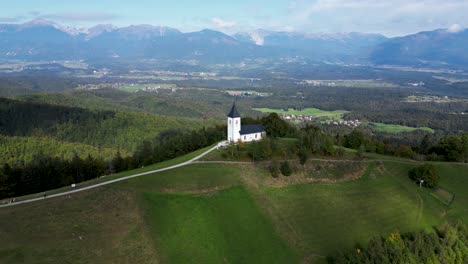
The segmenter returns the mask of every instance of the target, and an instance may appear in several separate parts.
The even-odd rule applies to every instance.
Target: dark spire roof
[[[241,117],[238,111],[237,110],[235,102],[234,102],[230,112],[229,111],[228,117],[233,118],[237,118]]]

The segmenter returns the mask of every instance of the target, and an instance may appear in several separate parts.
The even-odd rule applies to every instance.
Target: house
[[[241,116],[237,110],[235,102],[234,102],[230,112],[227,117],[227,138],[229,142],[239,142],[237,141],[245,142],[249,142],[258,140],[262,139],[265,135],[265,128],[261,125],[241,125]]]

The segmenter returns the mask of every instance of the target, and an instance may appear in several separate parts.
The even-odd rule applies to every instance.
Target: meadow
[[[448,221],[468,221],[467,195],[468,179],[467,166],[462,164],[434,163],[441,176],[440,186],[456,196],[449,207],[431,195],[431,190],[421,189],[407,177],[407,172],[418,164],[401,160],[369,161],[360,179],[338,182],[328,181],[277,185],[284,177],[274,179],[262,168],[249,163],[237,164],[195,164],[168,171],[144,176],[68,196],[38,202],[0,209],[0,236],[4,238],[0,250],[0,263],[199,263],[324,263],[327,255],[343,250],[348,250],[358,243],[364,245],[372,236],[385,235],[395,231],[401,232],[422,230],[433,231],[433,227]]]
[[[119,90],[131,93],[134,93],[140,91],[148,90],[149,91],[156,91],[159,89],[170,89],[177,88],[177,85],[171,84],[133,84],[124,86],[118,88]]]
[[[367,123],[370,128],[376,131],[381,132],[390,133],[394,134],[399,133],[412,132],[417,130],[421,130],[430,133],[434,133],[434,130],[428,127],[411,127],[393,124],[387,124],[371,122]]]
[[[260,108],[253,108],[253,110],[259,111],[263,113],[275,113],[280,114],[297,115],[301,115],[312,116],[323,119],[324,122],[338,121],[342,121],[343,115],[350,112],[343,110],[327,111],[315,108],[306,108],[302,110],[295,110],[291,108],[290,107],[287,111],[283,109]]]

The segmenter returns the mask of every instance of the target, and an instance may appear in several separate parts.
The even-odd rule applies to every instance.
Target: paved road
[[[188,165],[193,163],[197,160],[214,150],[221,146],[226,144],[224,141],[219,143],[215,146],[195,157],[190,160],[171,166],[155,170],[145,172],[127,176],[108,181],[85,187],[65,192],[55,194],[47,195],[47,197],[42,197],[25,200],[0,205],[0,208],[3,207],[13,206],[32,202],[51,198],[56,197],[63,196],[91,189],[110,184],[117,182],[126,180],[146,175],[164,171],[173,169]]]

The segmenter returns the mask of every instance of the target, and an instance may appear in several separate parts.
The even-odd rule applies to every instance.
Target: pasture
[[[173,170],[145,176],[64,197],[0,209],[0,235],[3,241],[0,247],[0,263],[207,263],[324,263],[326,255],[342,250],[350,250],[356,243],[365,244],[372,236],[383,235],[396,231],[400,232],[421,230],[432,231],[433,226],[455,220],[468,221],[467,201],[468,172],[466,164],[434,163],[438,169],[441,177],[440,186],[456,195],[451,205],[447,206],[431,195],[431,190],[421,189],[407,177],[408,171],[418,164],[397,160],[388,160],[378,163],[371,161],[359,179],[339,182],[328,181],[304,183],[296,182],[280,185],[274,181],[283,181],[282,176],[277,179],[271,178],[266,170],[251,164],[194,164]],[[334,169],[327,174],[328,166],[323,166],[318,177],[338,174]],[[310,167],[318,162],[311,161]]]
[[[260,108],[253,108],[253,110],[259,111],[263,113],[276,113],[282,115],[282,114],[291,115],[299,115],[312,116],[316,118],[320,118],[324,122],[338,121],[342,121],[343,115],[350,112],[348,111],[342,110],[328,111],[315,108],[306,108],[302,110],[295,110],[291,108],[287,110],[282,109]]]
[[[392,134],[410,132],[417,130],[421,130],[430,133],[434,133],[434,130],[428,127],[411,127],[399,125],[391,124],[387,124],[371,122],[367,123],[370,128],[374,130],[379,132],[392,133]]]

